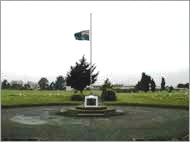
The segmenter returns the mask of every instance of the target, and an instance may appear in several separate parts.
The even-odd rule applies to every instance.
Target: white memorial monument
[[[90,95],[89,96],[85,96],[85,100],[84,105],[86,107],[98,107],[98,96]]]

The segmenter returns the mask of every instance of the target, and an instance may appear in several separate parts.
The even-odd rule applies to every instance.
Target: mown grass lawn
[[[32,90],[1,90],[1,103],[3,106],[12,105],[23,105],[48,104],[79,104],[82,102],[77,102],[71,101],[71,96],[75,93],[72,91],[50,91]],[[91,92],[87,91],[84,91],[83,95],[87,95]],[[100,94],[100,91],[95,91],[96,94]]]
[[[46,104],[79,104],[83,102],[74,102],[70,100],[71,96],[75,93],[72,91],[50,91],[30,90],[1,90],[1,101],[2,105],[6,106],[9,105],[19,105]],[[188,90],[183,90],[179,91],[174,91],[170,93],[166,91],[160,91],[162,92],[157,91],[153,93],[154,92],[143,93],[145,92],[131,93],[117,93],[117,101],[113,102],[103,102],[106,104],[119,104],[117,105],[124,104],[148,104],[159,105],[180,106],[189,106],[189,95]],[[101,95],[101,91],[91,91],[97,95]],[[90,91],[84,91],[84,95],[86,95],[90,94]]]
[[[181,91],[174,91],[170,93],[166,91],[149,92],[147,93],[143,92],[133,93],[118,93],[117,96],[117,101],[115,102],[109,102],[112,104],[144,104],[157,105],[161,105],[178,106],[189,106],[189,95],[188,91],[183,90]],[[108,102],[107,104],[109,104]]]

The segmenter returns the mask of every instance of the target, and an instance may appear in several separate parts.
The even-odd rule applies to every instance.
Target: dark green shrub
[[[171,86],[168,88],[168,92],[171,93],[173,90],[174,89],[173,86]]]
[[[112,90],[104,90],[103,92],[102,90],[101,99],[104,101],[116,101],[116,95],[114,91]]]
[[[116,88],[118,89],[112,89],[117,93],[133,93],[138,91],[134,88],[133,90],[133,88],[129,89],[122,89]]]
[[[120,89],[118,88],[113,90],[117,93],[128,93],[128,90],[126,89]]]
[[[71,98],[72,101],[84,101],[84,96],[82,95],[72,95]]]

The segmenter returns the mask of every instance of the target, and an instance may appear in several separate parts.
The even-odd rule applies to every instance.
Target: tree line
[[[136,90],[139,90],[147,92],[147,91],[151,90],[153,93],[156,89],[156,84],[153,78],[145,73],[143,71],[142,76],[140,82],[139,80],[135,87]],[[165,86],[166,82],[165,84],[165,79],[166,78],[162,77],[161,82],[161,90],[165,90],[166,87]]]
[[[81,92],[88,86],[91,84],[95,83],[96,80],[99,73],[99,72],[94,73],[96,67],[95,65],[91,65],[87,62],[85,57],[83,55],[82,59],[79,60],[79,62],[76,62],[75,66],[71,66],[70,70],[65,78],[61,75],[57,77],[55,81],[51,82],[50,83],[46,77],[42,77],[38,82],[37,84],[30,81],[24,84],[23,81],[11,81],[10,84],[7,80],[3,80],[1,84],[1,88],[4,89],[15,89],[19,90],[23,89],[27,90],[34,89],[49,90],[64,90],[66,87],[66,85],[70,86],[75,89]]]
[[[49,83],[48,79],[44,77],[41,78],[38,82],[39,83],[36,83],[29,81],[26,83],[25,83],[22,81],[12,81],[9,83],[6,79],[2,81],[1,86],[2,89],[8,89],[25,90],[39,89],[44,90],[64,90],[65,88],[65,81],[64,77],[60,75],[56,78],[55,82],[51,82]]]
[[[81,92],[88,86],[96,82],[99,72],[94,73],[96,67],[94,64],[90,65],[86,60],[84,56],[78,61],[80,62],[76,62],[75,66],[70,66],[70,70],[65,78],[61,75],[57,77],[55,81],[51,82],[50,83],[46,77],[42,77],[38,82],[39,83],[34,83],[30,81],[26,82],[28,83],[23,83],[23,81],[11,81],[10,84],[7,80],[3,80],[1,83],[1,88],[4,89],[22,89],[29,90],[33,89],[50,90],[64,90],[66,87],[66,85],[71,87]],[[139,80],[135,86],[135,90],[146,91],[144,92],[150,91],[150,90],[154,92],[156,89],[156,84],[153,78],[150,76],[143,72],[140,81]],[[166,78],[162,77],[161,82],[161,90],[165,90],[166,88],[166,84],[165,79]],[[105,88],[109,88],[111,84],[110,83],[108,79],[106,79],[102,87]],[[176,86],[179,88],[189,88],[189,83],[183,84],[181,83]],[[170,85],[169,89],[173,89],[172,85],[171,87]]]

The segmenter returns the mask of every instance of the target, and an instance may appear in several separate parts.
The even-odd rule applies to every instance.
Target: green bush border
[[[185,106],[173,105],[155,104],[143,104],[133,103],[117,102],[104,102],[103,104],[107,106],[111,106],[109,105],[116,106],[132,106],[147,107],[155,107],[168,108],[172,108],[187,109],[189,110],[189,106]],[[67,106],[72,105],[80,105],[84,103],[80,101],[74,101],[76,102],[70,101],[68,102],[59,103],[55,103],[39,104],[25,104],[9,105],[1,105],[1,108],[9,108],[24,107],[32,107],[47,106],[54,106],[67,105],[65,106],[69,105]]]

